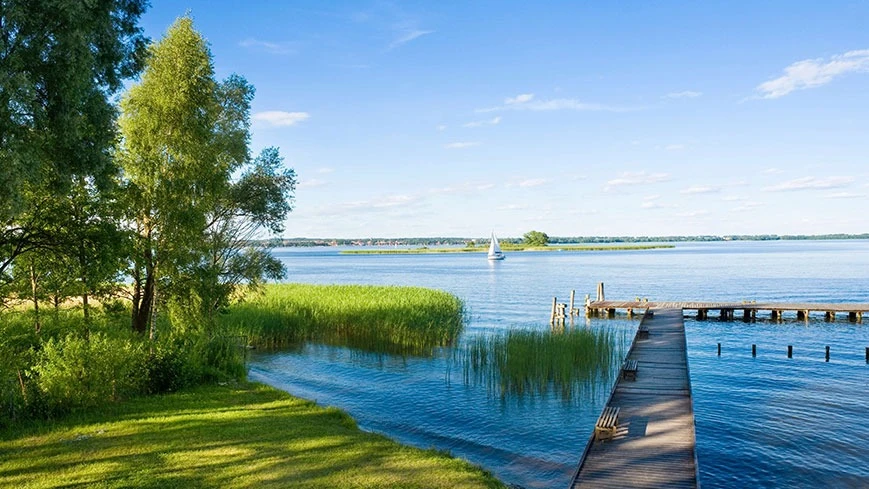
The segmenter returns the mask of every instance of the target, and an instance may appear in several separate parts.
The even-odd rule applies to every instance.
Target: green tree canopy
[[[538,231],[533,230],[528,232],[523,235],[523,243],[529,246],[546,246],[549,242],[549,236],[545,233]]]
[[[146,0],[100,1],[56,0],[1,0],[0,5],[0,169],[0,276],[4,273],[15,257],[30,250],[51,246],[56,239],[44,222],[56,217],[42,215],[53,197],[67,195],[74,178],[89,177],[99,189],[116,171],[110,152],[116,138],[115,125],[116,111],[109,98],[121,88],[123,79],[133,76],[140,70],[146,41],[136,23],[146,7]]]
[[[133,328],[143,333],[150,322],[159,283],[163,302],[186,310],[211,311],[224,305],[237,285],[258,281],[262,276],[279,276],[282,268],[256,249],[245,253],[240,245],[261,229],[280,232],[295,185],[294,173],[281,171],[278,150],[267,149],[262,157],[252,162],[249,153],[249,113],[254,91],[244,78],[233,74],[221,83],[215,79],[211,53],[189,17],[181,17],[169,29],[163,39],[152,46],[141,82],[122,98],[119,124],[123,135],[120,156],[127,181],[130,215],[137,238],[133,271]]]

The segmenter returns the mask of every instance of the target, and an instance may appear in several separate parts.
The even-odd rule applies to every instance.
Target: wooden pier
[[[571,488],[699,488],[696,456],[694,420],[683,317],[681,307],[663,309],[655,308],[646,313],[641,323],[609,400],[586,447],[571,483]],[[647,334],[641,334],[641,329],[647,330]],[[616,417],[614,429],[611,425]]]
[[[595,316],[613,317],[617,311],[622,310],[631,315],[634,311],[649,308],[674,309],[694,311],[698,320],[710,319],[709,311],[717,311],[717,318],[723,320],[740,319],[746,321],[752,321],[765,316],[774,321],[784,320],[784,313],[791,313],[798,320],[807,320],[811,313],[823,313],[826,321],[834,321],[840,317],[854,323],[862,323],[864,314],[869,312],[869,304],[861,303],[795,303],[747,301],[743,302],[651,301],[644,300],[624,301],[595,300],[586,302],[586,315],[590,317]]]

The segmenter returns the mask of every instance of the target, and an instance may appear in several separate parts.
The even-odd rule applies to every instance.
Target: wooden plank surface
[[[638,373],[636,381],[617,379],[608,405],[620,408],[620,422],[615,437],[610,441],[596,442],[591,438],[570,487],[575,488],[698,488],[695,448],[694,420],[688,368],[684,325],[681,309],[655,310],[653,318],[645,317],[642,322],[649,327],[650,334],[647,339],[636,338],[627,359],[639,361]]]
[[[833,311],[842,313],[849,312],[869,312],[869,304],[863,303],[804,303],[756,302],[747,303],[737,302],[711,302],[689,301],[591,301],[587,306],[592,309],[643,309],[647,308],[656,309],[683,309],[696,310],[700,309],[715,310],[725,309],[742,310],[754,310],[769,311],[773,310],[794,311],[802,311],[807,310],[817,312]]]

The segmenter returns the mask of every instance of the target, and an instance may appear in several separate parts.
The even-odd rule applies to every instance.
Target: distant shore
[[[567,237],[550,236],[549,246],[587,244],[591,245],[604,244],[652,244],[686,242],[766,241],[819,240],[832,240],[869,239],[869,233],[855,234],[840,234],[809,235],[779,235],[775,234],[759,235],[715,235],[675,236],[589,236]],[[251,243],[273,247],[309,247],[332,246],[413,246],[420,247],[443,246],[465,246],[472,242],[477,246],[488,245],[489,238],[435,237],[415,237],[393,238],[371,237],[369,238],[278,238],[266,240],[256,240]],[[523,238],[499,238],[501,245],[521,245]]]
[[[628,251],[675,248],[673,244],[658,244],[656,245],[617,245],[597,246],[575,245],[537,246],[502,245],[502,251],[509,252],[539,251],[552,252],[578,252],[601,251]],[[485,246],[478,247],[446,248],[431,248],[425,247],[405,249],[377,249],[343,250],[338,253],[343,254],[359,254],[363,255],[370,254],[378,255],[387,254],[425,254],[448,253],[485,253],[489,249]]]

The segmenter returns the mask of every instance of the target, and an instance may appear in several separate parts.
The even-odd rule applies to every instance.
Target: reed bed
[[[453,345],[463,328],[464,306],[460,299],[446,292],[418,287],[351,285],[278,284],[265,287],[264,291],[233,307],[229,314],[222,318],[223,326],[235,334],[245,335],[252,346],[271,349],[285,347],[309,341],[339,346],[346,346],[372,352],[421,355],[430,354],[435,348]]]
[[[465,384],[486,385],[490,392],[499,394],[502,398],[509,396],[543,396],[553,393],[565,400],[575,400],[585,392],[594,392],[602,382],[608,382],[624,354],[624,341],[619,341],[618,334],[610,330],[594,329],[569,329],[562,331],[514,330],[492,335],[479,335],[468,339],[462,348],[456,350],[454,360],[461,364]]]

